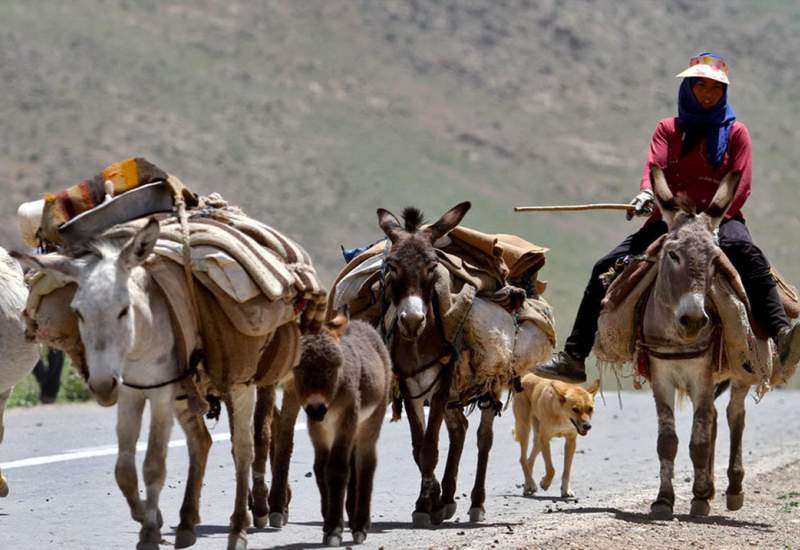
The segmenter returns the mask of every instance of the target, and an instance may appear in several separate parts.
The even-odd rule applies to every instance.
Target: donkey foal
[[[355,544],[364,543],[370,524],[370,506],[373,481],[377,460],[376,446],[388,402],[390,387],[390,356],[378,333],[369,325],[360,321],[349,322],[343,315],[323,325],[320,334],[303,336],[301,359],[294,373],[297,396],[309,419],[308,429],[315,451],[314,471],[320,493],[323,519],[323,544],[338,547],[342,541],[345,492],[349,524]]]

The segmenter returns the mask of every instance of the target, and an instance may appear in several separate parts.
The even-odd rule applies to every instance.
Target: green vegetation
[[[795,513],[800,511],[800,492],[794,491],[780,495],[776,498],[780,501],[780,511],[787,513]]]

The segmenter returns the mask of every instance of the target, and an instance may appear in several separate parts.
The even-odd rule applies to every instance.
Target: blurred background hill
[[[560,337],[568,330],[592,263],[636,227],[617,213],[514,215],[512,205],[626,201],[635,193],[652,129],[659,118],[674,115],[679,81],[673,77],[696,51],[713,50],[725,56],[731,65],[731,102],[754,139],[754,191],[744,211],[756,240],[788,278],[800,283],[800,260],[794,240],[800,229],[797,207],[798,102],[800,98],[800,5],[790,0],[743,0],[618,2],[614,0],[368,0],[284,1],[4,0],[0,4],[0,190],[0,244],[20,246],[13,215],[18,204],[91,176],[111,162],[131,156],[145,156],[201,193],[217,191],[251,215],[295,237],[310,251],[327,283],[343,264],[337,248],[368,243],[379,237],[374,209],[419,205],[431,219],[462,199],[474,202],[464,224],[486,231],[513,232],[552,249],[543,276],[551,282],[546,295],[555,309]]]

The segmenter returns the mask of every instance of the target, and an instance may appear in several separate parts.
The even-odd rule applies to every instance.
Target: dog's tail
[[[531,403],[528,395],[526,391],[520,391],[513,394],[513,410],[515,421],[515,425],[527,425],[530,415]],[[515,427],[512,431],[515,442],[520,440]]]

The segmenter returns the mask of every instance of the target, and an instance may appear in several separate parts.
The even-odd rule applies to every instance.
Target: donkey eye
[[[118,319],[121,319],[127,315],[129,311],[129,307],[127,306],[125,306],[119,313],[118,315]]]
[[[581,413],[580,412],[580,409],[576,407],[571,410],[577,414]]]
[[[674,251],[670,250],[669,252],[668,250],[668,255],[670,258],[672,260],[677,263],[680,263],[680,258]]]

